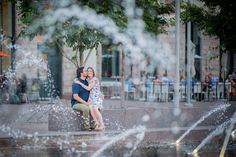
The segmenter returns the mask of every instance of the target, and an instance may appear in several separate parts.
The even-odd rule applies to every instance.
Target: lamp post
[[[180,2],[181,1],[177,0],[175,2],[176,11],[175,12],[176,19],[175,28],[175,45],[176,61],[176,75],[175,92],[175,105],[176,109],[174,113],[176,114],[174,115],[179,115],[180,111],[179,113],[179,78],[180,80],[179,75],[179,57],[180,41]]]
[[[16,51],[15,46],[15,41],[14,37],[11,37],[11,43],[10,47],[11,51],[11,69],[13,73],[15,70],[15,49]]]
[[[191,74],[190,67],[191,69],[190,65],[191,66],[190,62],[191,58],[191,23],[189,20],[187,23],[187,104],[190,105],[191,103],[191,81],[190,83],[191,79]],[[191,0],[188,0],[188,4],[191,4]]]
[[[13,73],[15,70],[15,64],[14,66],[15,62],[15,47],[16,31],[16,15],[15,2],[13,2],[11,3],[12,7],[11,9],[12,13],[12,28],[11,43],[11,69]]]
[[[223,79],[223,90],[224,88],[223,93],[223,97],[225,100],[226,94],[226,89],[225,91],[226,87],[226,81],[227,77],[226,79],[227,75],[226,77],[227,68],[225,66],[224,70]]]
[[[0,40],[0,51],[2,51],[2,46],[3,36],[2,31],[1,29]],[[0,57],[0,75],[2,75],[2,57]]]

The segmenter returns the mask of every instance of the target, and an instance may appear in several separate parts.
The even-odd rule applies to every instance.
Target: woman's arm
[[[84,84],[77,80],[74,80],[74,83],[76,83],[80,85],[85,89],[89,91],[95,86],[95,82],[94,81],[90,83],[89,84],[88,86],[84,85]]]

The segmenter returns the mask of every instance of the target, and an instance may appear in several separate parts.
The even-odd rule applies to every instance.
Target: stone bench
[[[51,131],[61,131],[70,132],[79,131],[83,130],[83,120],[82,113],[79,111],[72,109],[72,107],[64,104],[54,104],[50,110],[49,109],[48,118],[48,130]],[[92,120],[90,117],[90,124]]]

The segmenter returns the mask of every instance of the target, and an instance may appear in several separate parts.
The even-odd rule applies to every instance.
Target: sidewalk
[[[124,101],[124,107],[127,108],[131,108],[136,107],[134,108],[152,107],[171,107],[169,108],[175,107],[175,106],[174,102],[159,102],[141,101]],[[192,102],[192,107],[207,107],[217,105],[225,102],[224,100],[221,100],[217,101],[198,101]],[[109,99],[104,101],[104,107],[107,109],[116,109],[121,108],[121,101],[119,100],[113,100]],[[180,107],[191,107],[191,105],[189,105],[184,102],[181,102],[179,103]],[[232,105],[236,105],[236,101],[230,101],[229,103]],[[66,99],[65,101],[67,101]]]
[[[69,100],[62,100],[53,104],[45,101],[35,104],[23,104],[19,105],[5,104],[0,105],[0,157],[13,155],[18,157],[27,156],[35,156],[39,157],[47,155],[51,157],[60,156],[64,157],[76,155],[86,157],[91,156],[101,149],[106,146],[103,152],[105,156],[123,156],[134,149],[133,156],[143,157],[156,156],[164,157],[169,156],[186,156],[188,151],[190,152],[214,130],[221,124],[229,120],[235,111],[235,103],[230,106],[219,102],[195,102],[192,107],[187,106],[182,102],[179,108],[182,113],[178,116],[174,116],[173,112],[175,109],[173,103],[156,103],[128,101],[125,102],[125,108],[120,108],[120,100],[105,100],[103,115],[106,126],[105,132],[91,131],[77,131],[73,132],[67,131],[51,131],[48,129],[51,111],[60,110],[58,122],[64,125],[68,125],[70,118],[67,111],[72,111]],[[223,143],[225,134],[223,133],[209,141],[203,154],[210,154],[210,156],[218,156],[218,149]],[[209,117],[207,117],[189,132],[185,138],[181,140],[181,149],[177,151],[177,146],[174,142],[182,136],[188,129],[208,112],[212,112]],[[213,112],[215,108],[218,112]],[[236,148],[232,148],[234,152]],[[138,145],[131,145],[136,143]]]

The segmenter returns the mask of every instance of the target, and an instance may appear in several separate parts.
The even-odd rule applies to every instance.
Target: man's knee
[[[83,104],[75,104],[73,107],[73,109],[78,110],[84,112],[88,112],[89,111],[89,107]]]

